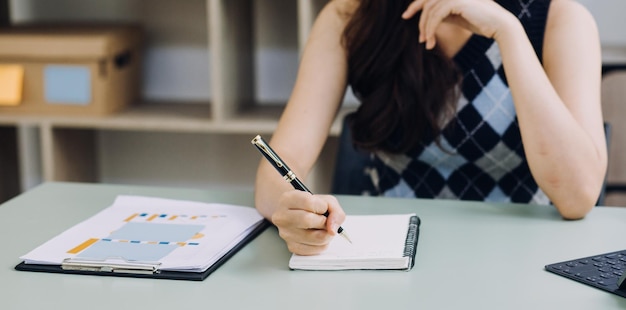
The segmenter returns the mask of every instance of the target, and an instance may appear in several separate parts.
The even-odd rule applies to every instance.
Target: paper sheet
[[[118,260],[134,262],[160,263],[160,270],[195,271],[206,270],[209,266],[240,241],[264,219],[254,208],[221,204],[212,204],[147,197],[133,196],[119,196],[112,205],[90,218],[69,229],[27,254],[21,257],[26,263],[51,264],[61,264],[66,258],[92,261],[105,260]]]

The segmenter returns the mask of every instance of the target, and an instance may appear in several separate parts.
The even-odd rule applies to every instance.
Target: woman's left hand
[[[432,49],[436,44],[436,38],[435,34],[440,24],[444,22],[449,22],[467,29],[476,34],[486,37],[496,39],[500,30],[512,21],[517,21],[517,18],[508,11],[492,0],[415,0],[410,4],[402,15],[402,18],[408,19],[421,11],[421,15],[419,23],[420,42],[426,44],[426,49]]]

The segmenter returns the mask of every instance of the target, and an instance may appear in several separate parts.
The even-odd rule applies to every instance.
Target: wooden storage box
[[[139,26],[129,25],[23,25],[0,28],[0,114],[11,113],[42,115],[107,115],[120,110],[138,100],[140,89],[140,77],[142,34]]]

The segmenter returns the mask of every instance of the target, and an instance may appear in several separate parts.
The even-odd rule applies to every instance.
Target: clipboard
[[[34,264],[28,264],[21,262],[14,267],[17,271],[23,271],[87,275],[104,276],[146,278],[178,280],[202,281],[227,261],[246,245],[253,240],[267,228],[271,225],[269,221],[264,220],[243,240],[225,254],[206,270],[199,272],[191,272],[160,270],[159,263],[136,263],[130,262],[124,263],[116,262],[76,260],[67,259],[62,265]]]
[[[272,224],[251,207],[184,201],[152,197],[130,196],[118,196],[113,204],[90,218],[77,224],[19,258],[23,260],[13,268],[20,271],[145,278],[202,281]]]

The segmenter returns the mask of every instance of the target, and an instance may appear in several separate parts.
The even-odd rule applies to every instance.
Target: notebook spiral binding
[[[419,232],[420,220],[418,216],[412,216],[410,219],[409,226],[406,239],[405,241],[404,256],[409,258],[409,266],[408,271],[414,266],[415,260],[416,249],[419,236]]]

